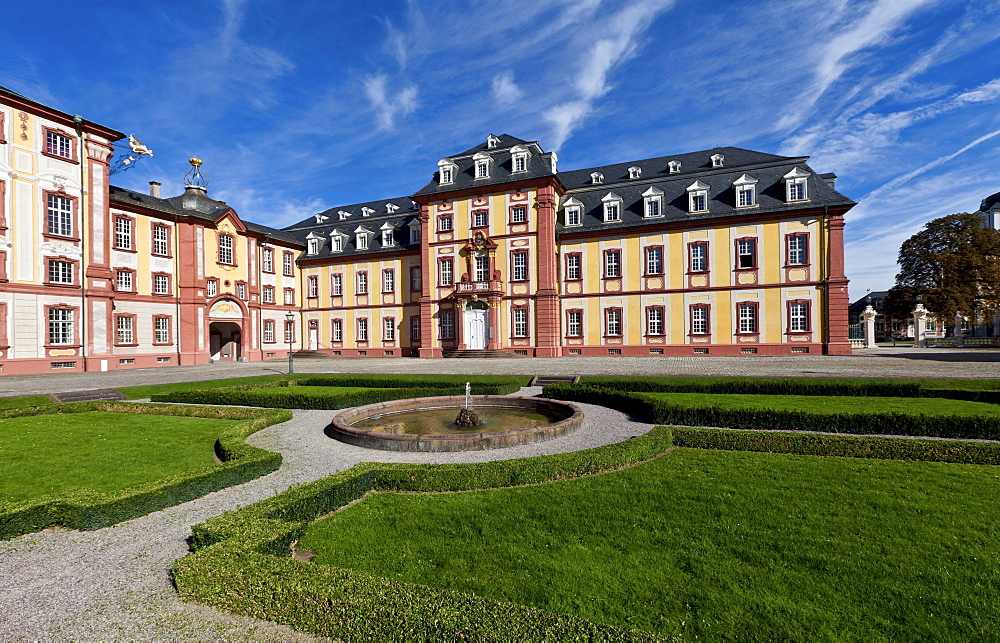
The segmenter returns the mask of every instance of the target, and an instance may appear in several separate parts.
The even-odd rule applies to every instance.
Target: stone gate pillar
[[[914,329],[914,347],[927,348],[926,328],[928,312],[923,306],[922,303],[918,303],[912,313]]]
[[[864,330],[865,348],[877,348],[875,337],[875,319],[877,314],[874,308],[869,304],[862,313],[862,317],[864,322]]]

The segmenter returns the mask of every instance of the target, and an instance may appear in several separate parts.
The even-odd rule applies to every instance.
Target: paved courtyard
[[[820,377],[834,376],[940,378],[1000,378],[1000,349],[923,349],[886,347],[856,351],[850,356],[764,356],[716,357],[712,356],[670,357],[588,357],[477,359],[355,358],[303,359],[295,361],[295,371],[303,373],[372,373],[501,375],[628,375]],[[58,373],[24,376],[0,376],[0,397],[204,380],[274,374],[287,372],[287,361],[247,363],[220,363],[207,365],[124,370],[100,373]]]

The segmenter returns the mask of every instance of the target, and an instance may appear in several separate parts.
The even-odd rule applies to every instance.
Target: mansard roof
[[[516,145],[525,145],[533,142],[523,140],[506,134],[502,134],[496,137],[499,141],[496,147],[489,148],[487,139],[482,143],[456,155],[456,157],[467,156],[471,156],[479,152],[490,152],[504,149],[508,149]]]
[[[1000,206],[1000,191],[987,197],[981,202],[980,211],[985,212]]]
[[[408,197],[398,197],[350,205],[334,207],[286,228],[281,231],[305,244],[305,240],[312,232],[328,239],[337,230],[344,238],[343,251],[332,253],[332,243],[324,243],[317,254],[301,254],[300,258],[314,259],[376,254],[411,249],[416,251],[420,244],[411,244],[409,225],[415,220],[420,211],[413,209],[414,202]],[[369,240],[367,249],[358,249],[356,237],[353,233],[361,227],[372,233],[383,228],[387,225],[393,226],[393,245],[383,246],[381,235],[376,234]],[[365,216],[361,213],[364,209],[374,210],[372,214]],[[387,205],[395,206],[397,211],[389,213]],[[341,213],[348,215],[341,219]]]
[[[183,208],[181,197],[161,198],[115,186],[109,186],[109,197],[111,202],[136,206],[176,216],[188,217],[214,223],[218,221],[228,213],[236,211],[224,202],[211,199],[206,196],[198,196],[198,209]],[[246,221],[241,218],[239,219],[249,231],[259,234],[269,239],[287,244],[304,245],[304,239],[300,240],[285,231]]]
[[[452,183],[440,184],[440,172],[435,172],[430,182],[418,191],[414,196],[430,195],[474,188],[481,188],[554,175],[553,166],[555,155],[551,152],[544,152],[538,142],[526,141],[504,134],[496,137],[500,141],[495,148],[489,148],[486,141],[457,155],[445,157],[457,166]],[[515,146],[525,147],[530,153],[528,157],[526,171],[514,173],[512,166],[511,148]],[[489,178],[476,178],[474,156],[488,154],[493,160]]]

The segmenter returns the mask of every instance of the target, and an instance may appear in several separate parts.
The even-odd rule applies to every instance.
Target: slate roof
[[[70,122],[74,120],[74,115],[62,111],[46,105],[27,97],[6,87],[0,86],[0,95],[5,95],[31,104],[58,114]],[[83,123],[102,129],[106,135],[110,135],[113,141],[124,138],[126,134],[94,122],[88,119],[83,119]]]
[[[439,172],[435,172],[430,182],[418,191],[415,196],[430,195],[471,188],[480,188],[547,176],[552,176],[553,153],[543,151],[537,142],[524,141],[515,137],[504,134],[497,137],[501,140],[495,148],[490,149],[485,141],[481,144],[457,155],[448,157],[458,166],[453,184],[439,185]],[[523,145],[529,149],[527,168],[524,172],[513,173],[510,149],[516,145]],[[473,156],[480,152],[488,153],[494,161],[489,178],[475,178],[475,163]]]
[[[217,221],[227,213],[235,210],[223,202],[214,200],[207,197],[198,197],[198,209],[183,208],[183,195],[169,198],[160,198],[114,186],[109,186],[109,196],[111,201],[125,204],[136,205],[153,210],[179,216],[191,217],[213,223]],[[240,219],[247,229],[271,239],[297,245],[305,244],[287,232]]]
[[[1000,206],[1000,191],[987,197],[981,202],[980,211],[984,212]]]
[[[866,297],[871,296],[873,308],[880,310],[883,308],[883,303],[888,294],[888,291],[873,291],[868,293],[863,297],[850,304],[849,308],[849,312],[862,312],[867,306]]]
[[[312,255],[302,253],[299,258],[335,258],[362,254],[366,255],[419,249],[420,243],[411,244],[409,224],[416,219],[420,209],[414,209],[414,202],[408,197],[398,197],[344,206],[334,207],[281,230],[305,246],[310,233],[324,240],[319,253]],[[373,233],[369,240],[369,248],[362,250],[356,247],[356,230],[361,225]],[[338,230],[345,235],[342,252],[332,252],[331,232]],[[382,246],[382,228],[387,222],[394,226],[393,245]],[[392,214],[387,211],[386,204],[396,205],[398,209]],[[367,216],[363,214],[364,207],[374,211]],[[341,219],[341,212],[348,213],[347,218]],[[326,217],[324,221],[317,222],[317,217]]]

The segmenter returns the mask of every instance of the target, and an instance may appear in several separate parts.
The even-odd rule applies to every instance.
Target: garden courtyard
[[[400,370],[436,367],[435,375],[318,375],[376,367],[362,360],[314,360],[295,378],[236,369],[171,374],[134,372],[124,393],[135,402],[76,407],[4,400],[0,510],[40,503],[63,508],[22,513],[23,528],[0,542],[2,638],[74,638],[353,639],[380,638],[638,638],[994,638],[1000,633],[1000,563],[992,548],[1000,489],[1000,367],[991,351],[919,355],[793,360],[717,360],[708,372],[629,373],[588,360],[574,360],[581,382],[548,386],[544,394],[578,403],[587,417],[580,431],[554,440],[504,449],[450,453],[402,453],[349,446],[324,434],[336,408],[448,390],[467,379],[501,394],[540,395],[522,369],[557,375],[561,362],[501,359],[494,369],[506,377],[439,375],[456,361],[399,360]],[[914,380],[873,379],[872,360],[894,377],[903,363]],[[14,392],[23,394],[83,388],[69,384]],[[641,359],[628,364],[648,370],[661,360]],[[739,367],[757,378],[726,378]]]

